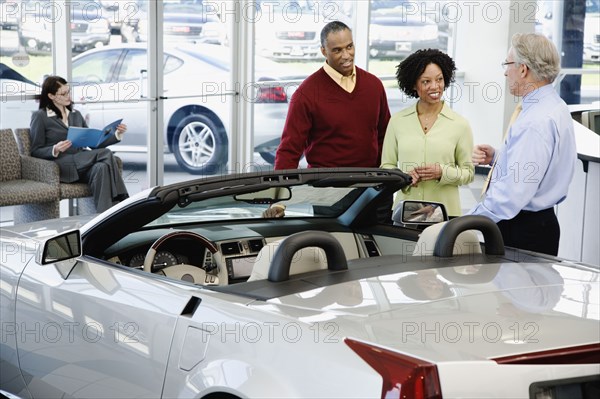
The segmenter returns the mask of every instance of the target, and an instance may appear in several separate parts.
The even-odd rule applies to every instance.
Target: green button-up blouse
[[[407,199],[440,202],[444,204],[450,216],[458,216],[462,215],[458,186],[471,183],[474,178],[474,167],[471,159],[473,147],[473,140],[472,131],[468,121],[444,104],[442,110],[429,132],[425,134],[419,121],[415,104],[398,112],[392,116],[388,125],[384,141],[382,153],[382,168],[398,168],[407,173],[417,166],[439,163],[442,168],[442,178],[438,181],[432,180],[420,182],[416,187],[408,187],[401,192],[396,193],[394,206],[401,200]]]

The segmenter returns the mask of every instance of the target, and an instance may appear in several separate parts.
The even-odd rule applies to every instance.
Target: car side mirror
[[[406,200],[399,203],[394,210],[392,217],[394,225],[408,226],[412,225],[417,227],[421,226],[425,227],[430,225],[448,220],[448,216],[445,207],[442,203],[419,201],[412,201]]]
[[[48,239],[44,244],[43,249],[38,255],[37,262],[42,265],[63,261],[81,256],[82,253],[81,248],[81,239],[79,230],[73,230]]]

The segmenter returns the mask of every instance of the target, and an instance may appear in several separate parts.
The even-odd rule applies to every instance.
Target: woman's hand
[[[442,175],[442,169],[439,163],[431,164],[414,168],[410,174],[413,179],[412,186],[417,186],[418,181],[437,180],[441,179]]]
[[[116,131],[117,134],[120,135],[124,134],[127,130],[127,125],[122,123],[118,125]]]
[[[72,142],[69,140],[65,140],[59,142],[54,145],[53,150],[53,155],[56,156],[65,151],[72,146]]]
[[[410,175],[412,179],[411,186],[416,187],[417,187],[420,180],[420,177],[418,173],[414,169],[408,173],[410,174]]]

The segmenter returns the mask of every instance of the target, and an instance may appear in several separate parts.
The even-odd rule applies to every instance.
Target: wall
[[[486,1],[458,2],[462,14],[457,23],[455,59],[459,70],[464,71],[464,80],[459,82],[454,108],[471,122],[475,143],[486,143],[496,147],[500,146],[505,129],[518,100],[509,93],[501,64],[506,58],[512,35],[518,32],[533,32],[535,16],[535,1]]]

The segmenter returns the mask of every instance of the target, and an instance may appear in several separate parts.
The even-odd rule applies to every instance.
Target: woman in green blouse
[[[382,151],[382,168],[399,168],[412,176],[412,184],[402,191],[397,193],[394,205],[401,200],[408,199],[440,202],[444,204],[450,216],[461,216],[461,210],[458,186],[470,183],[474,178],[474,167],[471,160],[473,145],[472,131],[467,120],[449,108],[442,99],[443,92],[454,79],[455,63],[447,54],[435,49],[417,50],[398,65],[396,76],[400,89],[410,97],[419,98],[415,104],[393,115],[388,125]]]

